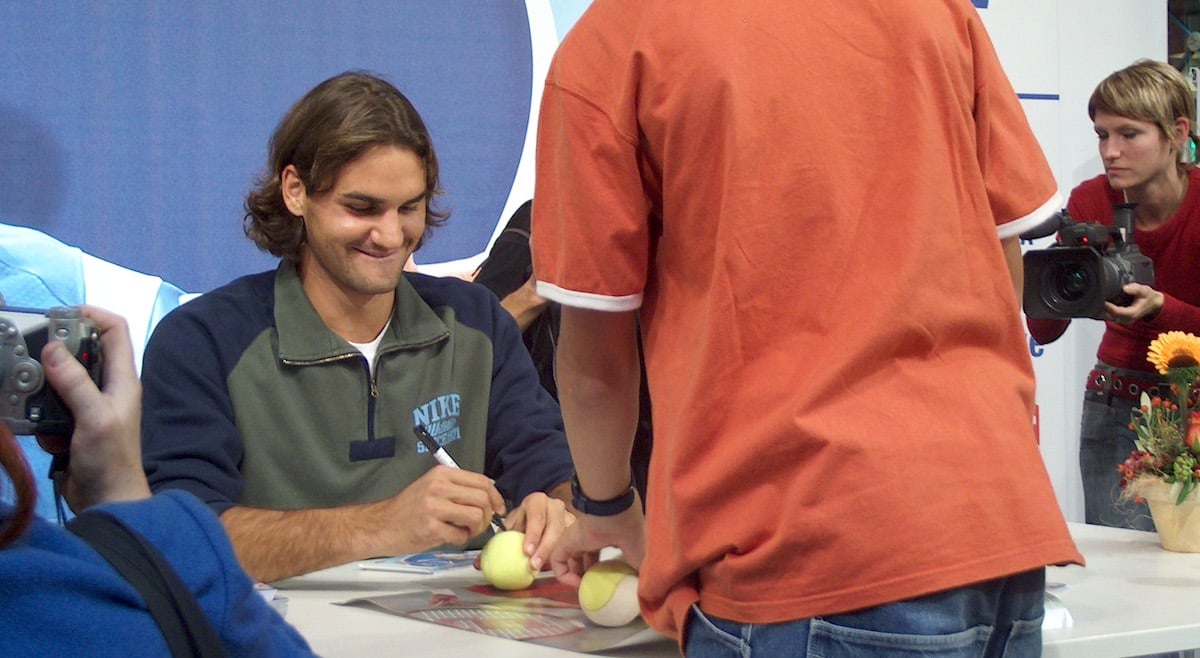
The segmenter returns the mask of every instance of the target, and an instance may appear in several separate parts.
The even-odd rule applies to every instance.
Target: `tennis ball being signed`
[[[640,612],[637,596],[638,575],[636,570],[625,562],[618,560],[605,560],[595,564],[586,571],[582,577],[578,593],[580,605],[586,616],[597,625],[613,627],[626,625],[638,617]]]
[[[483,547],[480,557],[480,567],[486,582],[499,589],[512,590],[525,589],[531,585],[536,575],[531,568],[529,558],[524,551],[525,536],[523,532],[508,529],[495,535]]]

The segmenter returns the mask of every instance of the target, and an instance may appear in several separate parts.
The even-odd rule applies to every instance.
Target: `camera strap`
[[[77,516],[66,524],[66,528],[88,543],[103,557],[140,593],[150,613],[161,630],[172,655],[176,657],[211,658],[222,658],[228,655],[223,644],[194,596],[159,551],[113,516],[101,512],[87,511]]]
[[[48,476],[52,483],[52,490],[57,518],[59,525],[65,525],[67,518],[67,512],[64,505],[63,498],[63,491],[64,481],[69,459],[69,453],[62,453],[53,455],[49,471]]]

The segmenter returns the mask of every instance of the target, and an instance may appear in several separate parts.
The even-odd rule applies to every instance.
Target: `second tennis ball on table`
[[[525,534],[521,531],[508,530],[495,534],[483,547],[480,557],[480,567],[486,582],[499,589],[510,590],[525,589],[533,583],[536,575],[530,565],[529,556],[524,553]]]
[[[626,625],[640,616],[639,602],[637,598],[638,572],[630,565],[620,560],[611,559],[596,563],[583,574],[578,593],[580,605],[585,614],[592,622],[602,626],[613,627]]]

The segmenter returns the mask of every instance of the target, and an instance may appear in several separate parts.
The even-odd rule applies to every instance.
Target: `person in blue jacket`
[[[282,259],[276,270],[243,277],[178,307],[158,324],[144,354],[144,463],[152,488],[190,490],[218,513],[244,566],[255,578],[267,582],[365,558],[479,544],[494,514],[508,512],[507,526],[525,531],[532,568],[540,570],[571,515],[566,504],[574,471],[557,404],[542,388],[516,323],[488,290],[465,281],[406,272],[403,266],[433,228],[447,218],[434,204],[440,192],[437,160],[430,135],[414,107],[393,85],[373,74],[351,71],[321,82],[287,112],[271,139],[267,171],[246,199],[245,233],[262,249]],[[422,426],[461,468],[441,466],[414,433]]]
[[[98,389],[80,364],[60,342],[52,341],[41,354],[46,379],[73,411],[75,420],[63,490],[65,499],[76,513],[92,507],[114,517],[158,550],[192,593],[230,656],[312,656],[306,641],[270,607],[241,568],[217,517],[189,493],[175,491],[152,496],[141,467],[139,435],[140,397],[128,329],[122,317],[90,305],[81,311],[100,330],[104,365],[102,389]],[[83,539],[33,513],[37,488],[9,426],[0,422],[0,466],[14,490],[14,504],[0,503],[0,599],[5,613],[0,614],[0,654],[18,656],[77,656],[127,658],[170,655],[166,640],[136,589]]]

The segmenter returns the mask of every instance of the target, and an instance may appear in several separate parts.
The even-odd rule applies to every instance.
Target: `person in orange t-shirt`
[[[960,656],[1039,655],[1045,564],[1083,563],[1068,532],[1039,453],[1032,424],[1034,382],[1016,295],[1021,280],[1019,233],[1046,220],[1062,206],[1057,186],[975,9],[967,2],[879,3],[756,2],[595,0],[561,44],[548,74],[540,111],[532,241],[538,294],[563,305],[557,365],[560,399],[576,468],[573,501],[582,514],[555,550],[551,561],[560,580],[574,585],[598,549],[613,544],[638,568],[642,613],[652,626],[678,639],[688,655],[790,655],[871,656],[934,644],[957,647]],[[643,339],[655,432],[644,516],[630,481],[629,452],[637,417],[637,331]]]

